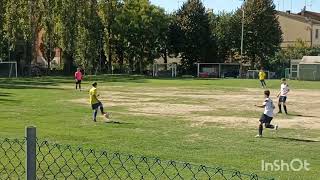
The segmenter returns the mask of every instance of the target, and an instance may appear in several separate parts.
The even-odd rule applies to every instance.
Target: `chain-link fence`
[[[6,139],[0,139],[0,178],[1,180],[12,179],[23,179],[25,175],[25,145],[26,140],[20,140],[14,139],[16,140]]]
[[[130,180],[141,179],[171,179],[190,179],[194,180],[198,179],[237,180],[258,180],[262,179],[267,180],[272,178],[264,178],[254,174],[245,174],[235,170],[228,170],[218,167],[214,168],[201,165],[195,165],[188,163],[173,161],[163,161],[158,158],[142,157],[113,152],[103,151],[96,151],[92,149],[75,148],[69,145],[51,144],[49,142],[36,140],[36,170],[34,179],[122,179]],[[29,165],[24,165],[28,162],[27,153],[26,140],[13,140],[5,139],[0,141],[0,179],[24,179]]]

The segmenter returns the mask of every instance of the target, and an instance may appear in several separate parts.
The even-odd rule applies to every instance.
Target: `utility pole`
[[[242,25],[241,40],[241,55],[240,66],[239,75],[241,79],[242,75],[242,70],[243,66],[242,68],[243,56],[243,49],[244,33],[244,29],[245,13],[245,0],[243,0],[242,11]]]

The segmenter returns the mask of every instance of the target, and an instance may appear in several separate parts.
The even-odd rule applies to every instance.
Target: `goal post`
[[[18,77],[17,64],[17,62],[13,61],[3,61],[1,62],[0,63],[0,77],[10,78],[14,77]]]
[[[153,77],[177,77],[177,64],[175,63],[157,63],[153,64],[153,74],[152,72]]]

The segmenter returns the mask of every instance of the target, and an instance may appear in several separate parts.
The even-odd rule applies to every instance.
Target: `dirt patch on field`
[[[261,104],[263,101],[263,89],[246,89],[239,91],[228,92],[219,90],[201,90],[173,88],[129,88],[122,91],[115,91],[112,87],[108,87],[105,91],[100,91],[101,99],[105,104],[106,107],[125,107],[129,110],[125,114],[148,116],[171,116],[178,117],[191,122],[191,126],[197,127],[214,125],[224,127],[256,127],[258,123],[258,117],[264,110],[254,107],[255,104]],[[320,92],[309,90],[294,90],[289,94],[287,105],[289,112],[296,115],[288,116],[282,115],[274,117],[274,122],[285,128],[295,128],[320,129]],[[74,102],[88,105],[88,98],[72,100]],[[278,92],[272,90],[271,94],[275,104],[277,107],[277,98],[275,97]],[[274,111],[277,112],[278,108]]]

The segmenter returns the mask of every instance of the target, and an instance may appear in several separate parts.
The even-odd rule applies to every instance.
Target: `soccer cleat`
[[[259,134],[254,137],[258,138],[262,138],[262,135],[259,135]]]
[[[282,111],[279,111],[278,114],[282,114]]]

